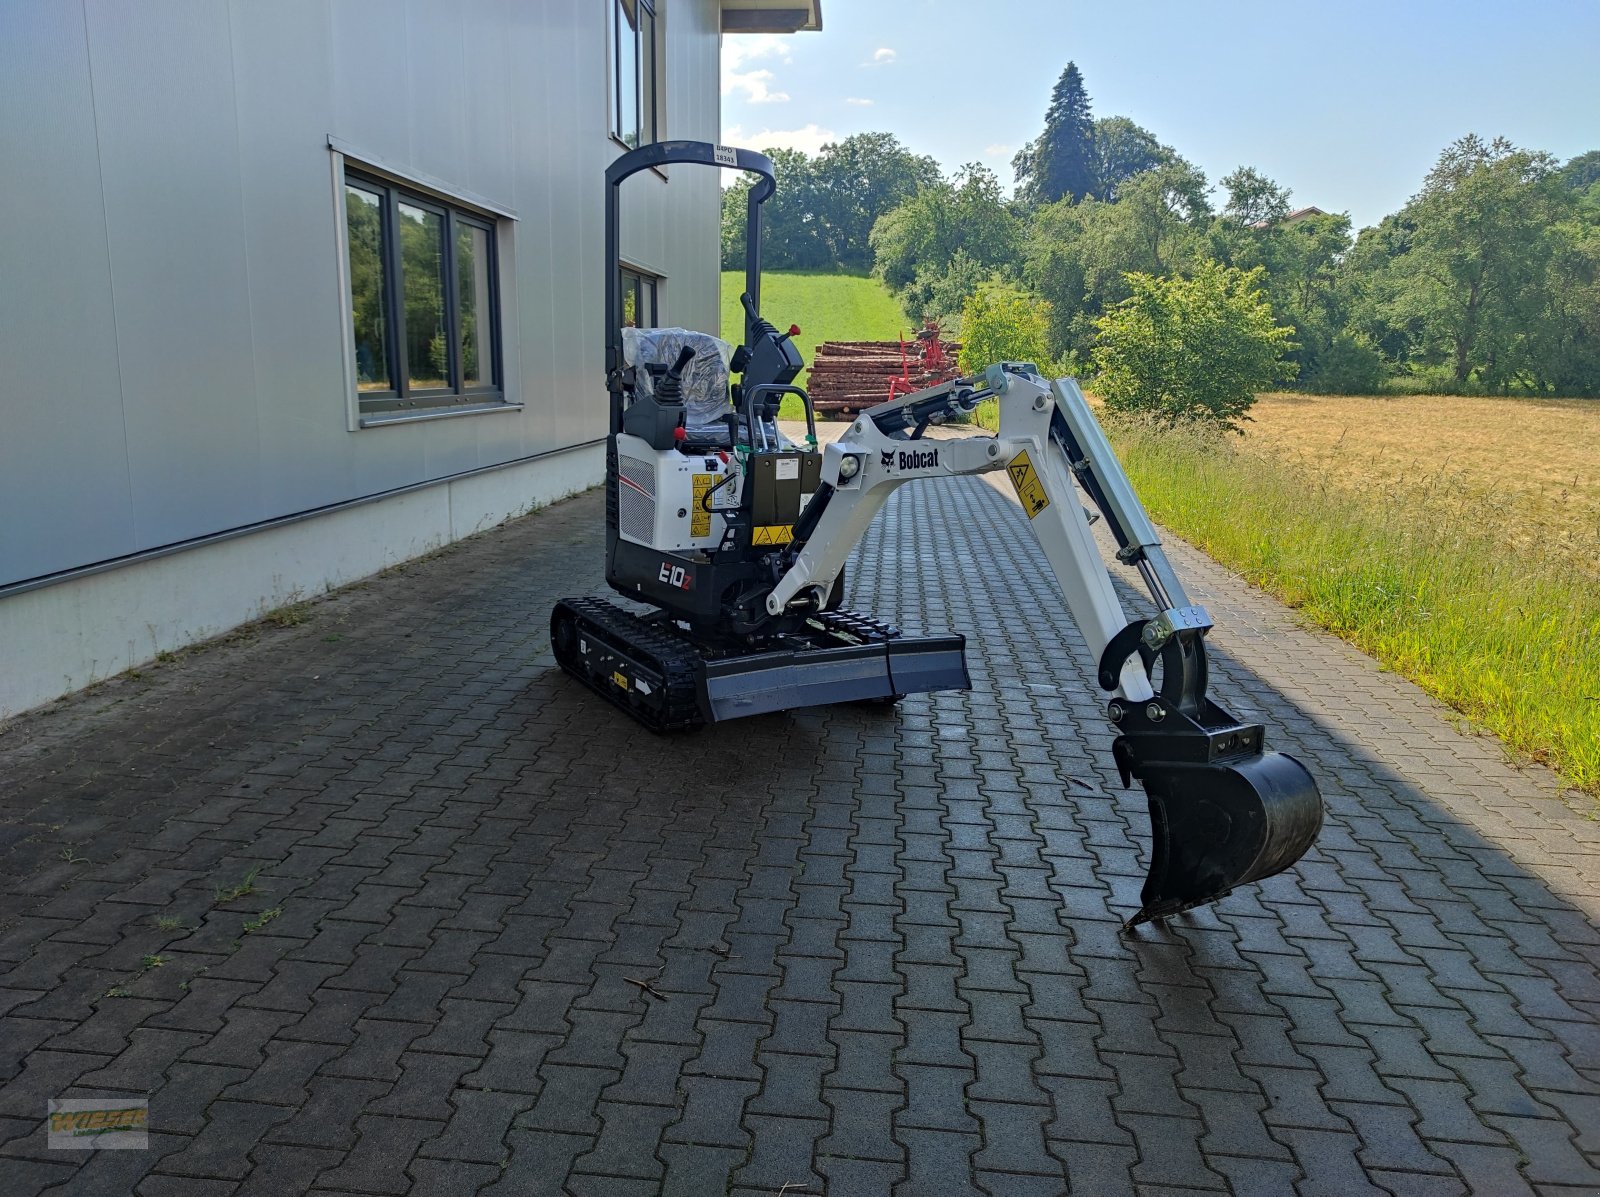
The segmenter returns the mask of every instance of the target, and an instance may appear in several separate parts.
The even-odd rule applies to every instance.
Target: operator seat
[[[647,367],[653,364],[670,368],[686,346],[696,354],[682,374],[680,389],[685,403],[685,426],[690,443],[730,445],[729,429],[724,417],[732,412],[729,365],[733,352],[729,343],[710,334],[681,328],[623,328],[624,365],[636,367],[635,388],[639,395],[653,395],[655,381]]]

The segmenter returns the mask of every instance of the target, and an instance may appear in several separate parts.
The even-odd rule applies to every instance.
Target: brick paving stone
[[[1593,1192],[1600,1178],[1600,827],[1564,802],[1548,774],[1506,767],[1493,745],[1460,734],[1421,693],[1293,617],[1181,543],[1169,548],[1194,597],[1213,612],[1213,688],[1319,774],[1330,808],[1322,839],[1294,872],[1125,938],[1149,845],[1143,798],[1118,786],[1090,666],[1017,507],[1002,489],[974,481],[900,491],[851,563],[852,599],[914,631],[953,625],[969,636],[972,692],[907,698],[895,711],[844,707],[750,720],[693,737],[651,740],[652,770],[638,772],[639,730],[554,671],[537,614],[563,594],[600,590],[601,503],[591,493],[315,605],[303,627],[263,630],[0,728],[0,1173],[5,1193],[63,1192],[774,1193],[787,1180],[830,1194],[1115,1193]],[[62,1161],[43,1150],[37,1119],[48,1096],[152,1092],[153,1150]],[[257,893],[218,905],[215,890],[258,866]],[[241,923],[272,908],[282,913],[247,935]],[[1118,572],[1131,611],[1145,608]]]
[[[241,1181],[252,1168],[248,1153],[260,1143],[270,1128],[291,1116],[292,1109],[254,1103],[217,1100],[207,1108],[205,1127],[183,1150],[160,1160],[162,1172]]]
[[[308,1190],[319,1174],[337,1165],[344,1153],[334,1150],[272,1144],[259,1144],[249,1152],[251,1166],[248,1174],[236,1192],[237,1197],[274,1197]]]

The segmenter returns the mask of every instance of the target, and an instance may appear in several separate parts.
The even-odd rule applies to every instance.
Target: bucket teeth
[[[1315,841],[1322,822],[1323,803],[1311,775],[1294,757],[1270,752],[1223,762],[1139,762],[1137,773],[1146,790],[1153,831],[1152,863],[1141,893],[1141,907],[1124,925],[1125,930],[1220,899],[1239,885],[1269,877],[1293,865]]]

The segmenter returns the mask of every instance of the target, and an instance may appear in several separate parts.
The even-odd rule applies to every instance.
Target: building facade
[[[816,5],[708,0],[299,0],[270,4],[209,0],[10,0],[0,8],[0,666],[0,719],[594,484],[603,473],[603,168],[628,145],[655,138],[718,139],[720,30],[816,27]],[[624,190],[624,254],[636,321],[717,329],[719,195],[716,171],[677,169],[635,178]]]

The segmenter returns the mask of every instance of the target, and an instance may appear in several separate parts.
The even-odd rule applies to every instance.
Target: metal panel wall
[[[621,150],[607,135],[609,50],[604,0],[289,0],[271,5],[175,0],[129,5],[117,0],[6,0],[0,17],[0,461],[0,585],[592,439],[606,426],[600,378],[603,166]],[[525,410],[349,432],[331,136],[402,173],[433,177],[518,214],[501,229],[506,388]],[[716,328],[718,183],[714,172],[677,169],[670,179],[638,178],[626,186],[624,248],[627,258],[664,274],[663,319]],[[664,136],[717,139],[718,0],[661,0],[668,102]]]

